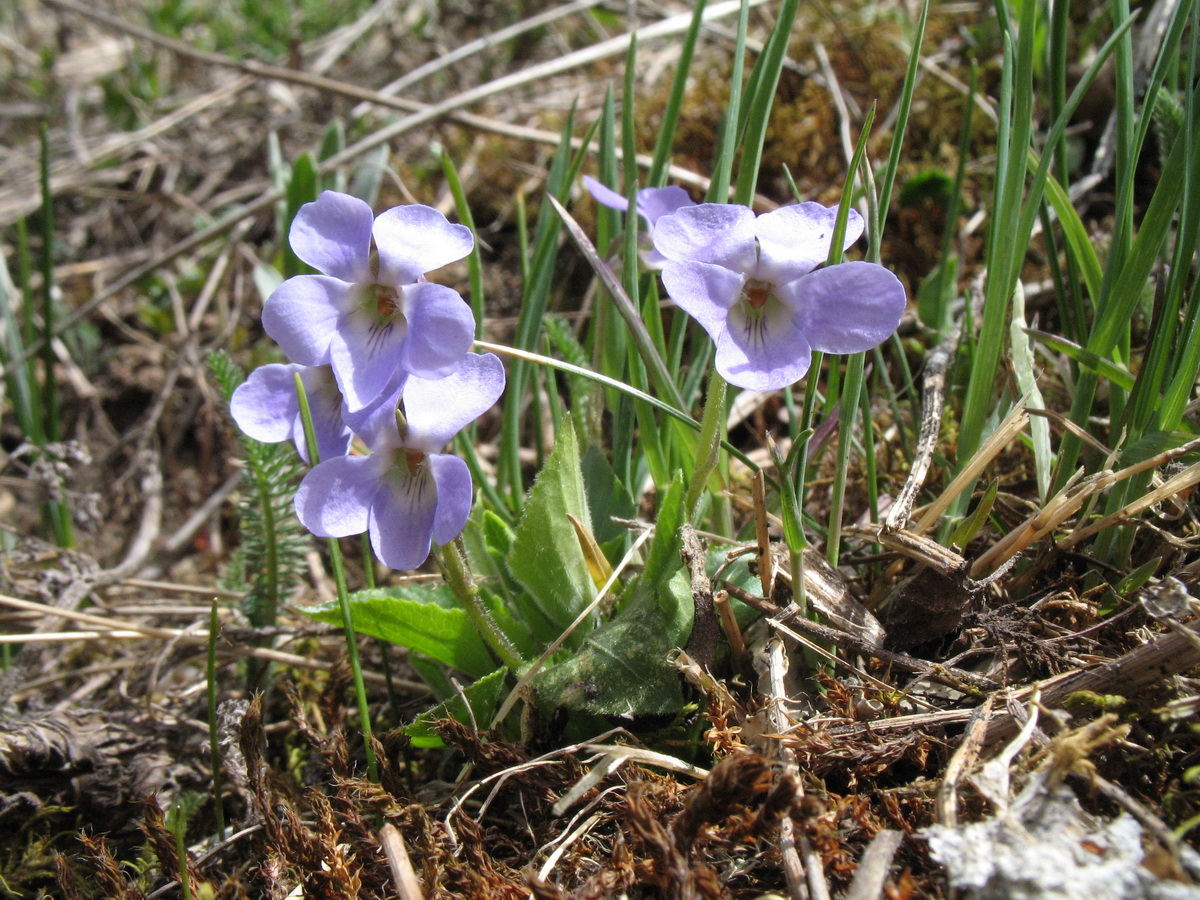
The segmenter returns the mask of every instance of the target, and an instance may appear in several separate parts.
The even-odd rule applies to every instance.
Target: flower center
[[[743,289],[743,295],[752,308],[761,309],[771,297],[772,283],[756,279],[749,279]]]
[[[399,303],[399,295],[395,289],[384,285],[376,284],[374,287],[377,316],[382,320],[391,318],[397,311]]]
[[[405,448],[403,451],[405,459],[405,463],[410,474],[415,476],[421,468],[426,456],[423,452]]]

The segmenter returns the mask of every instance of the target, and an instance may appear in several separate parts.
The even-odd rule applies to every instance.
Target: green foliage
[[[596,382],[577,376],[569,376],[570,402],[574,420],[579,429],[581,442],[588,443],[599,439],[603,398],[601,389]],[[587,352],[566,320],[555,316],[548,316],[544,322],[545,330],[552,346],[564,360],[582,369],[586,369],[591,365]]]
[[[300,44],[325,35],[335,28],[353,22],[370,4],[369,0],[350,0],[344,3],[329,3],[318,0],[164,0],[144,7],[150,26],[159,33],[188,42],[205,50],[224,53],[237,58],[251,57],[272,60],[284,58]]]
[[[471,626],[466,612],[456,605],[452,592],[444,585],[424,588],[399,586],[354,592],[349,599],[355,631],[376,637],[418,653],[479,679],[494,670],[495,663],[481,637]],[[341,625],[340,604],[332,601],[323,605],[301,609],[303,613],[319,621]]]
[[[309,544],[294,514],[293,499],[301,471],[298,457],[290,443],[264,444],[239,433],[238,436],[246,463],[244,472],[245,488],[238,501],[242,540],[230,570],[243,581],[237,586],[246,591],[242,608],[253,625],[262,626],[274,624],[279,603],[292,591],[304,569],[304,555]],[[245,375],[224,351],[213,351],[208,358],[210,369],[227,404]]]
[[[321,187],[315,163],[309,154],[305,153],[300,155],[292,165],[287,181],[284,210],[281,234],[289,234],[292,222],[302,206],[315,200],[320,193]],[[285,241],[283,251],[283,274],[285,278],[300,274],[310,274],[316,271],[300,261],[291,247],[290,242]]]
[[[103,107],[110,121],[123,130],[134,130],[143,126],[153,117],[153,105],[162,98],[163,90],[156,60],[135,49],[122,69],[101,79],[100,84],[103,97]]]
[[[592,599],[595,590],[579,540],[567,516],[572,515],[582,522],[590,522],[577,441],[569,420],[558,428],[555,446],[529,494],[506,561],[507,568],[527,592],[526,612],[540,614],[535,627],[547,644],[554,639]]]
[[[669,660],[670,651],[685,644],[691,631],[693,606],[689,581],[681,570],[652,593],[645,593],[634,600],[615,618],[588,634],[581,646],[564,661],[541,674],[534,684],[546,702],[601,715],[626,717],[671,715],[681,711],[682,699],[679,674]]]
[[[438,735],[432,724],[436,720],[450,718],[462,723],[477,726],[480,730],[490,725],[490,718],[504,693],[507,669],[501,668],[475,681],[464,689],[461,696],[454,697],[419,715],[413,723],[404,729],[405,734],[415,747],[432,748],[441,747],[445,744]],[[467,704],[471,707],[468,713]]]

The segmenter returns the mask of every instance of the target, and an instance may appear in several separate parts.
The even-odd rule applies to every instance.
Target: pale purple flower
[[[441,545],[453,540],[466,524],[474,491],[469,470],[461,459],[441,452],[453,436],[494,404],[504,389],[503,364],[493,354],[467,354],[451,374],[436,380],[409,375],[402,386],[403,426],[399,423],[394,402],[382,403],[355,426],[372,453],[367,456],[344,456],[321,462],[304,477],[295,499],[295,508],[302,525],[320,537],[342,537],[368,531],[376,556],[391,568],[406,570],[420,566],[428,556],[432,542]]]
[[[744,205],[707,203],[681,209],[655,223],[654,244],[667,260],[662,273],[664,285],[676,304],[698,320],[716,343],[715,365],[729,383],[747,389],[767,391],[793,384],[808,371],[813,350],[831,353],[862,352],[879,344],[895,330],[906,305],[905,291],[896,276],[882,266],[858,260],[822,268],[828,254],[838,208],[807,202],[758,215]],[[850,247],[863,232],[863,220],[857,212],[849,212],[844,248]]]
[[[250,437],[264,443],[275,443],[291,439],[303,460],[309,461],[294,379],[296,373],[300,375],[309,403],[319,455],[322,460],[344,455],[348,452],[352,436],[350,429],[343,420],[342,396],[330,366],[307,367],[295,364],[268,364],[255,369],[233,393],[230,403],[230,411],[239,428]]]
[[[636,192],[636,212],[646,222],[648,244],[639,256],[648,269],[661,269],[666,260],[649,242],[653,236],[654,228],[659,219],[684,207],[695,205],[685,190],[674,185],[660,188],[643,188]],[[584,184],[595,200],[605,206],[624,212],[628,210],[628,198],[610,189],[597,180],[589,176],[583,176]]]
[[[375,218],[366,202],[346,194],[326,190],[316,201],[303,205],[294,220],[288,237],[298,258],[324,274],[294,276],[279,286],[265,302],[262,319],[266,330],[292,362],[311,366],[331,364],[349,411],[357,411],[378,398],[400,372],[433,379],[448,374],[469,350],[474,336],[474,317],[468,305],[454,289],[425,281],[424,274],[468,255],[474,243],[469,228],[448,222],[440,212],[427,206],[413,205],[391,208]]]

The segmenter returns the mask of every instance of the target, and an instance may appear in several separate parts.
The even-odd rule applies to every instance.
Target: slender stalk
[[[385,680],[389,703],[393,714],[400,708],[389,657],[390,644],[382,638],[378,638],[378,644],[380,653],[381,667]],[[364,532],[361,537],[361,548],[363,563],[365,588],[372,591],[376,586],[375,568],[376,562],[368,533]]]
[[[40,259],[42,281],[42,310],[44,339],[41,344],[43,368],[43,409],[46,439],[52,443],[61,440],[60,408],[56,382],[54,376],[54,352],[51,339],[55,330],[55,313],[53,301],[53,264],[54,220],[53,197],[50,188],[50,164],[49,143],[47,126],[43,124],[41,131],[41,187],[43,200],[42,209],[42,250]]]
[[[841,525],[854,423],[857,416],[865,369],[865,353],[859,352],[848,357],[844,382],[839,387],[839,434],[834,481],[831,492],[826,553],[831,564],[837,566],[840,553]],[[866,144],[873,122],[876,108],[873,104],[864,122],[851,162],[836,221],[827,260],[828,264],[835,265],[842,262],[845,226],[856,176],[861,170],[863,174],[871,240],[867,258],[878,264],[881,229],[880,207],[870,166],[864,164]],[[904,121],[903,115],[892,144],[894,152],[902,137]],[[836,390],[831,383],[830,396],[834,396]],[[919,38],[914,53],[919,53]]]
[[[337,538],[327,538],[332,573],[335,584],[347,647],[347,652],[353,678],[370,780],[377,783],[379,779],[378,769],[373,749],[370,715],[350,605],[343,558]],[[311,410],[301,378],[298,372],[295,376],[295,385],[309,458],[314,467],[319,461],[319,453],[312,420]]]
[[[61,440],[60,404],[54,370],[55,358],[52,339],[56,328],[53,294],[53,250],[55,225],[53,199],[50,183],[50,157],[48,127],[44,122],[41,128],[40,182],[42,199],[42,244],[40,258],[42,282],[42,340],[40,345],[43,374],[41,409],[44,435],[47,442],[55,443]],[[46,512],[54,532],[56,543],[61,547],[70,548],[74,546],[73,525],[66,499],[48,501]]]
[[[697,462],[685,498],[684,510],[690,521],[694,524],[698,512],[699,502],[705,490],[708,478],[718,462],[720,449],[725,430],[727,383],[714,366],[710,376],[709,387],[701,422],[701,430],[697,450]]]
[[[785,459],[773,439],[768,434],[767,439],[768,451],[779,476],[780,516],[782,522],[784,541],[790,552],[790,570],[792,577],[793,600],[799,608],[802,615],[807,616],[807,605],[803,572],[803,552],[808,543],[803,529],[802,514],[795,487],[799,483],[793,470],[795,466]],[[805,449],[812,431],[806,431],[801,434],[793,448],[793,454],[798,448]]]
[[[182,805],[177,802],[175,809],[176,814],[174,828],[179,869],[179,880],[182,900],[191,900],[192,896],[188,866],[188,859],[185,836],[186,830],[186,820]]]
[[[526,664],[508,638],[500,629],[483,602],[479,588],[471,574],[461,537],[443,546],[439,561],[446,582],[485,641],[501,662],[514,672],[520,672]]]
[[[846,373],[839,408],[839,434],[834,481],[831,493],[831,502],[828,520],[828,531],[826,555],[831,565],[837,567],[840,553],[841,527],[853,427],[857,413],[863,381],[865,362],[865,353],[854,353],[847,358]]]
[[[225,841],[225,828],[222,799],[221,772],[221,762],[217,734],[217,685],[216,681],[217,641],[219,627],[218,604],[214,599],[210,612],[210,623],[207,650],[207,697],[210,759],[212,775],[212,789],[218,841]]]

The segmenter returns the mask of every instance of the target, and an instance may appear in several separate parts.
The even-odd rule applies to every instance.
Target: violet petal
[[[599,203],[610,208],[623,212],[628,210],[628,201],[626,197],[609,188],[594,178],[586,175],[582,177],[586,188],[595,200]]]
[[[330,361],[341,388],[347,409],[352,412],[357,411],[378,398],[388,386],[400,365],[407,332],[403,319],[397,315],[382,321],[369,311],[357,311],[342,317],[330,340]]]
[[[682,208],[695,205],[687,191],[680,187],[674,185],[658,188],[646,188],[637,192],[637,212],[644,217],[651,226],[655,226],[659,219]]]
[[[425,561],[429,554],[435,515],[438,502],[437,490],[426,460],[414,476],[405,470],[393,470],[385,478],[372,504],[368,528],[372,545],[378,558],[391,568],[401,570],[415,569]]]
[[[755,220],[755,232],[759,247],[758,277],[777,283],[782,283],[803,275],[826,262],[838,211],[837,207],[826,207],[814,202],[805,202],[796,205],[786,206],[761,215]],[[858,212],[852,209],[848,215],[844,249],[848,249],[862,234],[864,223]]]
[[[325,191],[314,201],[303,205],[294,217],[289,233],[290,245],[298,258],[327,275],[349,282],[365,281],[370,278],[369,257],[373,217],[371,207],[360,199],[350,195],[333,191]]]
[[[747,304],[739,304],[730,311],[725,331],[717,341],[715,364],[718,370],[730,383],[743,388],[760,391],[774,390],[791,384],[803,377],[811,363],[810,345],[796,323],[794,312],[779,300],[769,301],[757,316],[751,315]]]
[[[377,462],[373,457],[341,456],[321,462],[304,477],[296,493],[295,502],[296,513],[303,526],[318,537],[343,537],[367,531],[371,503],[379,489],[381,480]]]
[[[416,204],[391,208],[380,214],[375,221],[373,231],[380,264],[380,280],[397,287],[415,282],[424,273],[433,271],[468,255],[473,247],[473,237],[470,230],[462,225],[450,223],[440,212],[430,207]]]
[[[448,543],[461,533],[469,517],[473,496],[473,485],[469,469],[464,461],[454,455],[432,454],[425,458],[436,486],[437,504],[432,533],[432,541],[439,546]]]
[[[907,302],[903,286],[895,275],[881,265],[860,261],[853,261],[821,269],[811,273],[792,285],[803,320],[804,334],[814,349],[831,353],[861,352],[880,344],[897,328]]]
[[[449,376],[434,380],[413,376],[408,379],[404,393],[404,407],[409,430],[404,442],[406,446],[433,454],[441,451],[454,435],[492,406],[503,392],[505,381],[504,364],[493,354],[472,354],[468,353]]]
[[[264,329],[292,362],[312,366],[330,363],[329,349],[331,336],[337,327],[339,319],[352,303],[356,286],[329,276],[317,275],[299,275],[286,280],[269,296],[264,305],[262,316]]]
[[[449,374],[469,350],[474,339],[475,320],[471,309],[459,294],[449,287],[429,282],[423,282],[401,288],[401,309],[408,323],[408,338],[403,349],[401,364],[409,373],[428,378],[437,378]]]
[[[342,403],[341,416],[351,430],[360,437],[366,445],[374,451],[400,446],[395,413],[408,376],[402,369],[397,369],[389,383],[376,400],[372,401],[360,409],[352,412]]]
[[[345,455],[349,450],[353,434],[342,416],[343,398],[330,366],[304,367],[300,373],[310,408],[314,432],[320,461]],[[290,387],[296,411],[292,438],[302,459],[309,463],[307,445],[293,383]]]
[[[234,392],[230,401],[230,412],[239,429],[252,439],[265,443],[274,443],[290,439],[299,410],[294,387],[294,374],[303,371],[304,367],[293,364],[267,364],[254,369],[247,378]]]
[[[749,270],[755,263],[754,214],[748,207],[734,204],[706,203],[684,207],[658,220],[653,231],[654,247],[671,261],[711,263],[742,272]]]
[[[672,262],[668,261],[662,272],[662,280],[671,299],[682,309],[697,320],[715,341],[725,327],[725,321],[730,309],[740,299],[745,279],[740,273],[721,266],[695,262]]]

